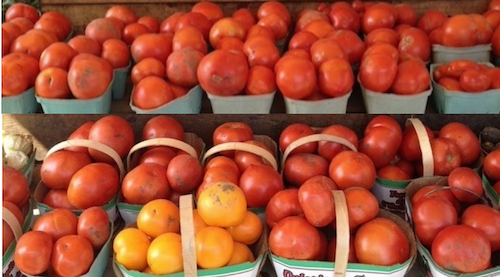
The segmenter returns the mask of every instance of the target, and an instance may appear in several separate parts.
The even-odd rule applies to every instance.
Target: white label
[[[405,201],[406,189],[389,188],[389,187],[382,186],[379,182],[375,182],[371,190],[378,200],[381,206],[386,210],[395,211],[403,213],[405,210]]]

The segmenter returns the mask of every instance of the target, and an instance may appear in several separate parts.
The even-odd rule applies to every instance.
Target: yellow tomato
[[[244,219],[242,223],[238,225],[226,228],[231,235],[235,241],[243,243],[249,245],[254,244],[260,237],[262,233],[263,226],[261,221],[257,215],[249,211],[247,211]]]
[[[226,227],[235,226],[243,222],[246,214],[247,204],[245,197],[241,189],[237,186],[229,182],[221,182],[214,184],[201,193],[198,202],[198,213],[207,225],[211,226]]]
[[[234,247],[233,254],[230,260],[227,265],[235,265],[247,262],[254,262],[255,260],[254,256],[250,249],[249,249],[247,245],[238,242],[234,242]]]
[[[233,254],[234,244],[232,237],[224,228],[210,226],[199,231],[195,238],[195,244],[197,260],[197,263],[200,268],[211,269],[225,266],[230,260]]]
[[[150,244],[150,240],[146,234],[140,230],[136,228],[126,228],[119,233],[114,240],[113,245],[113,249],[116,254],[116,259],[118,263],[122,265],[129,270],[135,270],[140,271],[144,270],[147,266],[147,252]]]
[[[150,202],[143,206],[138,215],[137,220],[137,224],[138,228],[152,238],[156,238],[162,234],[170,232],[179,233],[180,229],[180,221],[179,208],[171,201],[164,199],[158,199]]]
[[[164,274],[169,274],[183,271],[183,261],[182,252],[181,235],[174,233],[166,233],[159,236],[153,240],[148,250],[147,255],[147,261],[150,268],[153,273],[157,275]]]

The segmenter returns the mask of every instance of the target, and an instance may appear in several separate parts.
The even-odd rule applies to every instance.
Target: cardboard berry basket
[[[285,102],[286,110],[286,114],[346,114],[348,101],[352,93],[352,89],[351,91],[344,95],[339,97],[325,99],[323,100],[316,100],[312,101],[308,100],[297,100],[285,97],[283,97]]]
[[[146,151],[148,147],[161,146],[166,146],[180,150],[181,150],[198,159],[200,158],[205,149],[205,142],[194,133],[184,133],[184,141],[168,138],[156,138],[143,141],[133,146],[128,154],[126,163],[128,172],[138,165],[141,156]],[[140,211],[143,205],[141,205],[126,203],[121,192],[120,191],[117,205],[120,215],[124,220],[127,225],[135,222]]]
[[[112,83],[112,99],[115,100],[120,100],[124,98],[126,87],[128,74],[130,70],[131,66],[131,62],[129,62],[129,65],[125,67],[121,68],[114,69],[114,79]]]
[[[35,87],[32,87],[18,95],[10,96],[2,96],[2,113],[11,114],[21,114],[34,113],[38,110],[38,105],[35,96]]]
[[[14,260],[14,252],[16,247],[16,243],[23,233],[27,232],[31,227],[33,223],[33,201],[29,199],[29,203],[22,210],[24,217],[25,217],[22,227],[12,212],[6,208],[2,206],[2,219],[8,224],[12,231],[14,235],[15,239],[7,249],[5,254],[2,257],[2,272],[4,277],[13,277],[24,276],[15,265]]]
[[[271,110],[272,104],[274,100],[275,92],[269,94],[257,95],[244,95],[224,96],[220,96],[212,94],[207,92],[207,96],[210,101],[212,108],[213,114],[269,114]]]
[[[133,270],[128,270],[114,259],[113,268],[115,275],[119,277],[150,277],[154,276],[169,277],[194,277],[198,276],[213,277],[257,277],[265,261],[267,253],[267,233],[265,228],[258,242],[253,245],[251,249],[256,258],[254,262],[246,262],[241,264],[223,267],[215,269],[197,269],[194,228],[193,221],[193,196],[189,194],[180,197],[180,223],[183,258],[183,262],[184,272],[162,275],[152,275]]]
[[[199,114],[201,110],[201,107],[203,91],[199,85],[194,87],[185,95],[154,109],[145,110],[138,107],[133,104],[133,96],[135,88],[136,87],[132,88],[132,93],[129,104],[130,108],[137,114]]]
[[[416,259],[416,250],[415,237],[410,225],[401,218],[384,210],[380,209],[377,217],[382,217],[390,220],[397,224],[403,231],[407,237],[410,244],[410,258],[403,263],[390,266],[380,266],[355,263],[348,263],[350,233],[348,219],[348,214],[346,200],[343,191],[337,190],[332,192],[334,197],[335,205],[337,233],[336,241],[337,245],[335,258],[335,262],[309,261],[302,261],[283,258],[270,254],[271,260],[274,266],[277,276],[289,277],[296,276],[345,276],[349,277],[370,276],[375,276],[380,277],[384,276],[397,277],[403,277],[412,267]]]
[[[433,96],[438,112],[444,114],[500,114],[500,89],[493,89],[478,93],[458,92],[449,91],[440,85],[434,80],[433,74],[434,70],[441,64],[438,63],[432,64],[430,68],[432,84],[434,89]],[[492,68],[493,64],[489,63],[484,63]]]
[[[76,140],[69,140],[61,142],[52,147],[47,153],[45,158],[58,151],[73,146],[88,147],[101,152],[112,158],[119,169],[120,183],[123,178],[125,173],[123,163],[119,155],[110,147],[104,144],[94,141],[82,139],[78,139]],[[41,181],[36,188],[33,196],[38,209],[42,215],[52,210],[53,208],[41,202],[50,189]],[[107,204],[102,207],[107,213],[111,222],[115,222],[118,218],[118,212],[116,207],[117,199],[117,195],[115,195]],[[80,215],[84,210],[72,210],[76,215]]]
[[[415,237],[417,244],[417,248],[419,255],[422,259],[428,274],[430,274],[435,277],[481,277],[500,276],[500,266],[498,266],[479,272],[468,274],[463,274],[447,270],[436,264],[429,250],[423,246],[417,237]],[[408,222],[413,225],[412,213],[413,209],[411,203],[411,199],[420,188],[432,185],[447,186],[447,177],[443,177],[435,176],[437,177],[425,178],[421,178],[413,180],[408,187],[405,200],[406,202],[406,218]],[[481,196],[482,200],[490,205],[493,204],[483,197],[488,193],[485,187],[485,195]],[[491,205],[491,207],[498,209],[498,206]],[[434,193],[432,191],[428,193]]]
[[[474,46],[470,47],[447,47],[442,45],[434,44],[432,46],[432,57],[433,63],[448,63],[455,60],[468,60],[478,62],[489,62],[491,55],[491,44],[479,45]]]

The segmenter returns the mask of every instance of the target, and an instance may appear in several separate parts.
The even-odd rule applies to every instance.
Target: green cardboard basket
[[[352,89],[350,92],[342,96],[338,97],[321,100],[315,100],[311,101],[307,100],[297,100],[284,97],[284,100],[287,114],[346,114],[348,101],[352,93]]]
[[[11,114],[20,114],[35,113],[38,107],[37,102],[35,98],[35,88],[33,87],[18,95],[12,96],[2,96],[2,113]]]
[[[129,70],[131,66],[131,62],[127,67],[126,67],[115,69],[114,70],[114,79],[112,83],[112,99],[115,100],[119,100],[124,99],[127,82],[127,78]]]
[[[432,57],[433,63],[448,63],[457,60],[468,60],[478,62],[489,62],[491,55],[491,44],[479,45],[474,46],[470,47],[447,47],[442,45],[432,44]]]
[[[428,99],[432,92],[432,87],[429,83],[429,89],[420,93],[412,95],[400,95],[392,93],[385,93],[375,92],[367,89],[360,83],[364,104],[368,114],[382,114],[386,113],[391,114],[425,114]]]
[[[275,91],[274,93],[259,95],[246,95],[224,96],[220,96],[208,93],[207,92],[207,96],[211,103],[212,109],[214,114],[268,114],[270,113],[275,94]]]
[[[129,105],[134,112],[138,114],[199,114],[201,110],[201,105],[203,92],[200,86],[198,85],[190,90],[187,94],[172,101],[166,104],[154,109],[147,110],[136,107],[133,103],[133,98],[134,88],[132,89],[132,93]]]

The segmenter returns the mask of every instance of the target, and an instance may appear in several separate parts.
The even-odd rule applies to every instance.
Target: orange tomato
[[[220,182],[208,187],[205,191],[201,193],[198,202],[198,211],[201,217],[208,225],[213,226],[226,227],[235,226],[242,223],[245,218],[247,206],[245,196],[239,187],[229,182]]]
[[[133,104],[138,107],[142,109],[153,109],[161,106],[173,100],[174,99],[174,95],[170,87],[165,80],[156,76],[147,76],[138,83],[135,88],[133,92]]]
[[[161,78],[163,78],[165,74],[165,65],[157,59],[153,58],[145,58],[138,63],[132,68],[131,75],[132,82],[136,85],[143,79],[149,76],[155,76]]]
[[[257,95],[268,94],[276,91],[275,75],[273,70],[267,67],[258,65],[258,66],[251,67],[246,85],[244,90],[246,95]]]
[[[254,256],[250,249],[249,249],[247,245],[235,241],[234,244],[234,248],[232,256],[230,260],[227,265],[227,266],[239,264],[246,262],[254,262],[255,260]]]
[[[137,17],[134,12],[129,7],[122,5],[115,5],[111,7],[106,11],[105,18],[108,18],[113,17],[118,19],[124,23],[124,25],[127,25],[133,23],[137,21]]]
[[[134,40],[142,35],[150,33],[152,33],[148,27],[143,24],[135,22],[125,26],[122,32],[122,39],[126,44],[127,45],[131,45],[134,41]]]
[[[275,40],[280,40],[285,38],[288,32],[288,28],[286,23],[284,19],[281,17],[275,14],[270,14],[264,17],[263,17],[259,20],[257,24],[261,26],[266,27],[270,29],[274,35]]]
[[[336,30],[334,28],[328,21],[318,20],[310,23],[304,27],[302,31],[307,31],[314,34],[315,35],[320,39],[325,38]]]
[[[207,52],[207,46],[202,34],[197,28],[191,26],[187,26],[182,29],[175,32],[172,43],[172,50],[175,51],[185,48],[190,47],[201,52],[201,53],[206,54]]]
[[[74,37],[70,40],[69,40],[67,44],[73,48],[78,54],[86,53],[91,54],[95,56],[100,56],[101,52],[101,46],[97,41],[92,38],[83,35],[79,35],[79,36]]]
[[[228,264],[232,256],[234,248],[234,242],[229,232],[222,228],[210,226],[203,229],[195,236],[195,246],[198,266],[205,269],[209,269],[222,267]]]
[[[196,3],[192,8],[191,11],[194,12],[202,14],[213,24],[217,22],[219,20],[223,18],[224,14],[222,9],[216,4],[211,2],[205,1],[204,1]]]
[[[121,39],[122,35],[120,30],[109,20],[105,18],[98,18],[100,19],[95,19],[89,23],[85,29],[85,35],[89,37],[94,39],[101,45],[107,40],[112,38]]]
[[[169,274],[183,271],[183,262],[181,238],[180,234],[172,233],[166,233],[159,236],[152,241],[147,251],[147,262],[152,272],[157,275],[164,274]]]
[[[217,48],[220,41],[224,38],[230,37],[234,37],[239,39],[244,40],[246,36],[246,31],[244,27],[240,22],[233,18],[227,17],[229,18],[224,18],[218,21],[214,24],[210,30],[209,37],[210,44],[215,48]]]
[[[116,261],[122,265],[129,270],[136,270],[141,271],[145,269],[148,265],[147,260],[147,255],[148,249],[150,245],[150,241],[147,235],[143,232],[136,228],[126,228],[118,233],[114,240],[113,245],[113,249],[116,254]]]
[[[137,217],[137,225],[139,229],[149,236],[155,238],[164,233],[170,232],[179,233],[180,229],[180,221],[179,208],[169,200],[163,199],[158,199],[150,202],[143,206]]]
[[[197,209],[194,209],[193,212],[193,223],[195,235],[200,231],[206,227],[208,227],[208,226],[203,220],[199,214]]]
[[[225,229],[230,233],[230,234],[235,242],[243,243],[247,245],[251,245],[257,241],[260,237],[262,233],[263,227],[262,223],[257,215],[252,212],[247,211],[243,222],[238,225],[229,227]]]
[[[159,32],[160,24],[156,18],[151,16],[141,16],[137,21],[137,23],[143,24],[145,26],[149,29],[151,33],[157,33]]]

